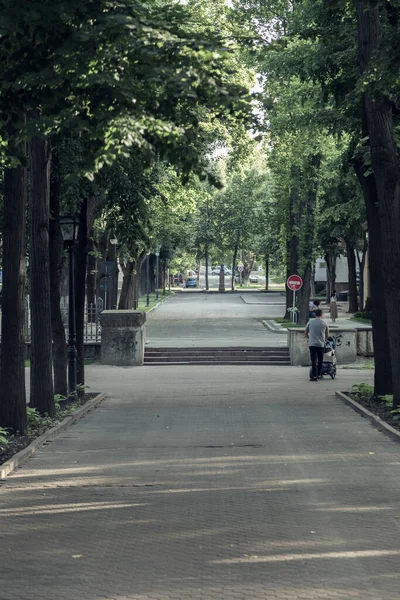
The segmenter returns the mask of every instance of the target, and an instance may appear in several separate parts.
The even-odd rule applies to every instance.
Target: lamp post
[[[155,253],[156,259],[156,300],[158,300],[159,296],[159,258],[160,252],[158,248],[157,249]]]
[[[65,247],[68,249],[69,259],[69,281],[68,324],[68,350],[67,354],[68,366],[68,395],[72,396],[76,394],[77,382],[77,360],[76,337],[75,310],[75,296],[74,273],[74,254],[75,244],[78,236],[79,220],[78,216],[65,216],[60,218],[60,225]]]
[[[118,293],[118,270],[116,253],[118,240],[113,232],[110,238],[110,242],[112,249],[112,254],[111,258],[114,263],[114,271],[113,275],[111,279],[112,285],[112,292],[111,305],[112,309],[117,309]]]
[[[150,303],[150,282],[149,267],[149,263],[150,251],[146,252],[147,261],[146,268],[146,306],[148,307]]]

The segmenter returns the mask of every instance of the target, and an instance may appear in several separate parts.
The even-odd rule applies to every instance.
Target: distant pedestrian
[[[315,301],[311,300],[310,301],[308,304],[308,318],[311,319],[315,319],[315,309],[319,307],[313,302]]]
[[[338,318],[337,299],[337,295],[336,290],[333,290],[330,299],[330,316],[333,323],[335,323],[336,319]]]
[[[305,334],[309,341],[309,347],[312,366],[312,373],[309,381],[317,381],[322,375],[322,367],[325,344],[329,336],[329,328],[326,322],[322,318],[322,310],[318,308],[315,311],[315,319],[311,319],[308,323],[305,330]]]

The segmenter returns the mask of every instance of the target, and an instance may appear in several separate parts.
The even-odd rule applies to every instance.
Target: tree
[[[5,169],[4,174],[2,249],[3,266],[2,297],[2,333],[1,356],[0,385],[0,422],[2,426],[16,432],[25,433],[27,425],[26,408],[25,373],[25,355],[26,349],[25,338],[25,247],[27,178],[26,166],[21,163],[26,161],[26,146],[24,142],[20,142],[17,147],[12,149],[11,155],[20,154],[20,162],[16,164],[8,163]],[[11,123],[8,123],[8,135],[13,135]]]
[[[5,130],[6,143],[14,138],[40,141],[45,145],[50,135],[66,136],[72,129],[83,144],[80,174],[97,172],[105,164],[110,164],[119,156],[127,156],[127,146],[145,148],[152,154],[168,155],[171,161],[182,164],[187,171],[199,163],[198,147],[208,134],[200,118],[200,107],[213,112],[215,118],[229,118],[235,108],[235,119],[249,115],[248,82],[244,81],[227,34],[194,19],[196,4],[163,6],[155,0],[150,2],[127,0],[109,3],[106,11],[101,3],[81,3],[76,0],[55,2],[48,0],[32,3],[2,0],[0,4],[1,26],[1,40],[0,49],[2,61],[0,93],[0,108],[4,121],[10,120],[17,94],[19,106],[19,119],[14,119],[12,136],[9,129]],[[77,275],[86,264],[87,241],[81,232],[78,250]],[[78,335],[83,316],[83,301],[79,290],[77,297]],[[32,169],[39,188],[47,178],[44,165],[42,170]],[[25,111],[32,108],[40,111],[40,118],[24,122]],[[46,327],[42,334],[49,338],[44,345],[49,348],[50,334]],[[87,221],[82,218],[82,232],[87,228]],[[37,360],[33,359],[32,370],[36,371]],[[44,275],[46,280],[44,290],[48,289],[48,276]],[[83,204],[81,215],[87,210]]]

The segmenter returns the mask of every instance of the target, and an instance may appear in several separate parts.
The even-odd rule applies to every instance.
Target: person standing
[[[330,298],[330,316],[332,320],[333,324],[335,322],[338,317],[337,300],[337,294],[335,290],[333,290],[333,291]]]
[[[323,314],[321,309],[315,309],[315,319],[311,319],[308,323],[305,330],[305,334],[309,341],[309,347],[312,366],[312,371],[310,381],[317,381],[322,375],[322,367],[325,344],[329,336],[329,328],[326,322],[323,320],[322,315]]]

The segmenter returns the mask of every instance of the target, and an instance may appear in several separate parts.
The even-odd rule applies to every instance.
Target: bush
[[[0,445],[3,446],[7,446],[9,443],[7,429],[0,427]]]
[[[368,297],[366,301],[364,310],[358,312],[353,315],[354,317],[363,319],[368,320],[372,320],[372,318],[371,299]]]

